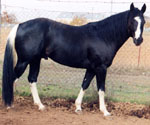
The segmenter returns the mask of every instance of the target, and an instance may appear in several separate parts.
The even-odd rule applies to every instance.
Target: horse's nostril
[[[143,42],[143,38],[141,36],[138,40],[137,38],[137,42],[139,43]]]
[[[142,37],[138,38],[139,39],[134,38],[134,42],[137,47],[139,45],[143,42],[143,38]]]

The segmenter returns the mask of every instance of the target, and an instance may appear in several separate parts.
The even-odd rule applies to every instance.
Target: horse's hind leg
[[[17,81],[21,76],[24,72],[28,64],[28,62],[25,62],[18,60],[16,65],[14,69],[15,74],[14,83],[18,82]],[[14,85],[15,87],[15,84]]]
[[[83,80],[81,89],[75,102],[76,108],[75,112],[81,111],[82,110],[81,107],[82,101],[85,91],[89,86],[91,81],[95,75],[95,73],[91,70],[87,69],[86,74],[85,72],[85,76]]]
[[[19,78],[24,72],[28,64],[29,63],[18,60],[16,65],[14,69],[15,74],[14,83],[14,89],[16,89],[15,83],[17,82]]]
[[[40,99],[38,93],[36,85],[38,74],[39,74],[40,64],[41,59],[37,59],[33,60],[30,64],[29,74],[28,79],[29,83],[31,83],[31,87],[30,85],[32,96],[33,96],[33,100],[35,105],[38,105],[39,109],[40,110],[44,110],[45,108],[43,104],[42,104]]]
[[[16,83],[17,79],[19,79],[19,78],[24,72],[28,64],[29,63],[25,62],[18,60],[16,65],[14,69],[15,74],[15,78],[14,79]]]

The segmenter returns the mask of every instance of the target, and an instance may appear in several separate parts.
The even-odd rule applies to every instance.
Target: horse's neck
[[[98,34],[100,38],[104,39],[105,42],[108,42],[108,44],[113,44],[113,47],[114,45],[116,51],[118,51],[121,46],[125,43],[130,36],[128,32],[127,25],[127,12],[121,14],[117,17],[118,16],[114,16],[114,18],[106,20],[106,22],[104,19],[103,23],[99,22],[99,26],[100,30],[99,29],[99,34]]]
[[[128,39],[130,36],[128,33],[128,30],[126,29],[128,27],[124,27],[126,28],[124,30],[118,32],[118,34],[116,31],[116,41],[114,43],[116,47],[116,51],[118,51],[121,47]],[[114,40],[115,40],[115,39],[114,38]]]

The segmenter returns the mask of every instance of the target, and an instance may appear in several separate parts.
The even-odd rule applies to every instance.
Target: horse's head
[[[134,7],[133,2],[130,6],[130,9],[128,17],[128,29],[131,37],[132,37],[135,44],[136,45],[138,46],[139,45],[143,42],[143,37],[142,37],[144,25],[145,23],[144,15],[143,15],[146,10],[146,6],[145,3],[141,9],[140,11],[139,9]]]

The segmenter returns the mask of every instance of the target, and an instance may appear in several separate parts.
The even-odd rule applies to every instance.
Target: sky
[[[62,10],[67,11],[84,11],[90,8],[90,6],[93,7],[94,11],[98,11],[97,12],[100,10],[106,11],[110,9],[111,2],[115,3],[120,2],[126,2],[126,4],[122,4],[120,7],[119,5],[116,9],[117,4],[114,4],[113,9],[117,11],[130,8],[129,7],[129,4],[132,2],[134,2],[137,7],[141,7],[142,3],[150,2],[148,1],[150,0],[0,0],[2,1],[2,5],[5,4],[5,5],[14,6],[29,8],[43,9],[50,10],[58,10],[58,11]],[[105,4],[105,8],[103,4],[103,2]],[[109,7],[106,7],[106,3],[107,5]],[[141,3],[136,3],[136,2],[140,2]],[[100,9],[101,7],[102,9]],[[89,11],[91,11],[90,9]],[[61,2],[58,2],[59,1]],[[93,2],[94,1],[96,2]]]
[[[2,6],[2,11],[8,11],[11,13],[15,13],[17,17],[17,18],[21,19],[23,15],[29,15],[26,13],[30,13],[30,15],[31,19],[33,15],[33,19],[34,18],[38,16],[38,13],[42,16],[48,16],[50,18],[54,18],[58,15],[60,15],[60,13],[57,13],[58,12],[74,12],[79,13],[77,12],[90,13],[100,13],[104,15],[104,13],[115,13],[124,11],[129,9],[131,1],[132,2],[134,2],[134,5],[139,8],[141,8],[144,2],[147,3],[147,6],[150,6],[150,4],[149,0],[1,0]],[[150,12],[149,8],[148,8],[145,14],[146,16],[150,16]],[[49,13],[47,13],[50,12],[55,11],[56,13],[51,16],[51,14]],[[38,9],[38,12],[36,12],[32,10]],[[109,14],[105,14],[106,16],[108,15],[109,17]],[[21,11],[21,8],[25,8],[23,9]],[[31,14],[29,11],[29,10],[32,12]],[[3,5],[7,5],[8,6],[3,6]],[[22,13],[22,15],[19,14]],[[49,11],[47,12],[45,11]],[[111,4],[112,3],[114,4]],[[39,11],[40,10],[42,11]]]

